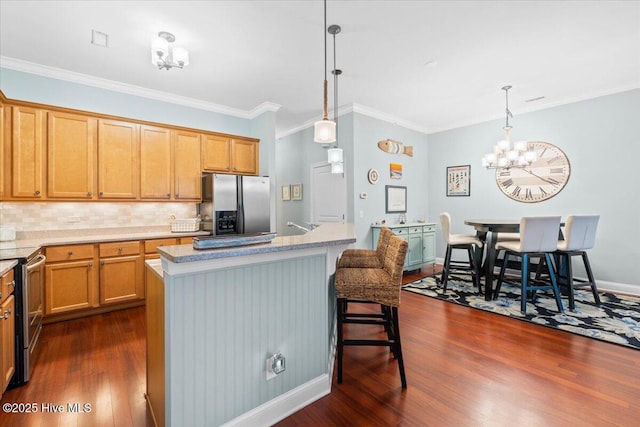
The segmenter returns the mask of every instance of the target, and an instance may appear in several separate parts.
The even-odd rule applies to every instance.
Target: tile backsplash
[[[131,203],[121,202],[115,203],[55,202],[19,203],[0,202],[0,223],[4,226],[14,226],[17,232],[28,232],[42,230],[71,230],[101,228],[169,225],[169,218],[172,214],[177,218],[192,218],[196,216],[196,203],[159,203],[145,202]]]

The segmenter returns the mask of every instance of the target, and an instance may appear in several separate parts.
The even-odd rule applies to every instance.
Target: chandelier
[[[328,104],[327,95],[328,88],[327,73],[327,39],[326,32],[327,28],[326,21],[326,0],[324,0],[324,24],[323,28],[324,44],[324,71],[323,94],[323,119],[314,123],[314,141],[323,144],[328,144],[336,141],[336,122],[329,120],[327,102]]]
[[[168,32],[162,31],[158,33],[158,37],[152,42],[151,55],[151,62],[159,68],[168,70],[172,68],[176,67],[181,69],[189,64],[189,54],[186,49],[179,47],[170,48],[170,43],[175,42],[175,36]]]
[[[510,132],[512,128],[509,124],[509,118],[513,116],[508,107],[508,92],[511,86],[505,86],[501,88],[505,91],[506,111],[506,120],[504,128],[505,134],[505,139],[498,142],[494,147],[493,152],[485,155],[482,159],[482,165],[488,169],[505,168],[519,167],[520,168],[530,165],[538,158],[534,150],[529,150],[527,141],[519,141],[515,142],[512,149],[510,139]]]

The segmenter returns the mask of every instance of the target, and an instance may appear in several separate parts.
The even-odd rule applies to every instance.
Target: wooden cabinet
[[[140,141],[140,193],[141,199],[162,199],[167,200],[171,198],[171,158],[172,154],[171,145],[171,131],[168,129],[149,126],[141,126]]]
[[[0,342],[2,346],[0,357],[0,367],[2,376],[0,385],[1,391],[0,395],[4,393],[15,371],[15,296],[12,294],[4,298],[0,304]]]
[[[436,255],[435,251],[436,243],[436,228],[435,224],[423,226],[422,242],[423,246],[423,252],[422,259],[423,263],[431,263],[435,264],[436,260]]]
[[[155,259],[160,257],[157,251],[158,246],[169,246],[178,244],[178,239],[174,238],[164,238],[162,239],[145,240],[144,245],[145,259]]]
[[[46,248],[47,263],[45,267],[45,315],[55,314],[85,309],[98,306],[98,298],[96,285],[97,281],[96,272],[94,268],[94,249],[92,243],[82,245],[58,246]]]
[[[99,300],[101,305],[118,303],[127,301],[144,299],[143,259],[140,255],[140,241],[130,241],[124,242],[103,243],[99,245],[100,267],[100,295]]]
[[[254,175],[258,175],[259,169],[259,148],[257,140],[227,137],[212,135],[204,135],[202,146],[202,169],[207,172],[225,172],[237,174]]]
[[[6,182],[5,174],[8,169],[5,163],[9,157],[5,151],[8,147],[8,143],[9,139],[5,134],[8,129],[7,120],[6,122],[5,115],[6,111],[10,110],[10,107],[5,108],[3,103],[0,101],[0,200],[4,199],[5,193],[5,186]]]
[[[123,121],[107,120],[100,119],[98,123],[98,199],[137,199],[139,188],[139,125]]]
[[[45,193],[45,132],[46,128],[45,121],[46,113],[39,109],[34,108],[13,106],[12,111],[12,124],[11,159],[12,171],[11,198],[27,198],[38,199],[43,197]]]
[[[200,201],[201,198],[202,176],[200,167],[201,163],[201,138],[200,134],[186,131],[174,131],[174,200],[185,200]]]
[[[406,257],[406,266],[410,269],[416,268],[420,268],[423,262],[423,250],[422,227],[409,227],[408,240],[408,251]]]
[[[259,147],[257,142],[255,141],[240,139],[233,139],[231,147],[232,171],[233,173],[250,175],[258,175],[259,171]]]
[[[3,275],[0,279],[0,302],[4,301],[7,297],[13,293],[15,288],[15,279],[14,270],[12,269]]]
[[[47,138],[48,144],[47,150],[48,156],[47,161],[48,181],[47,198],[90,199],[95,195],[95,163],[96,152],[95,148],[96,134],[96,119],[80,115],[57,112],[48,112]]]

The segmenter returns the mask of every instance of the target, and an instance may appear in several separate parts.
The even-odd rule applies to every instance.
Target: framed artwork
[[[291,200],[302,200],[302,184],[292,184],[291,187]]]
[[[459,166],[446,167],[446,197],[459,196],[470,196],[470,165],[463,165]]]
[[[288,185],[283,185],[282,188],[282,200],[285,201],[289,201],[291,200],[290,193],[290,186]]]
[[[402,164],[394,163],[390,163],[390,178],[393,179],[401,179],[402,177]]]
[[[404,186],[394,186],[386,185],[385,188],[385,202],[386,206],[385,213],[407,213],[407,188]]]

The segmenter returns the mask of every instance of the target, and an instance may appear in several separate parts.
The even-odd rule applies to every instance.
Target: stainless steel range
[[[13,249],[0,249],[0,260],[16,259],[20,262],[16,268],[16,285],[14,293],[16,300],[16,371],[9,385],[14,386],[26,383],[30,379],[37,356],[39,338],[42,329],[43,307],[44,266],[46,259],[39,248],[15,248]]]

